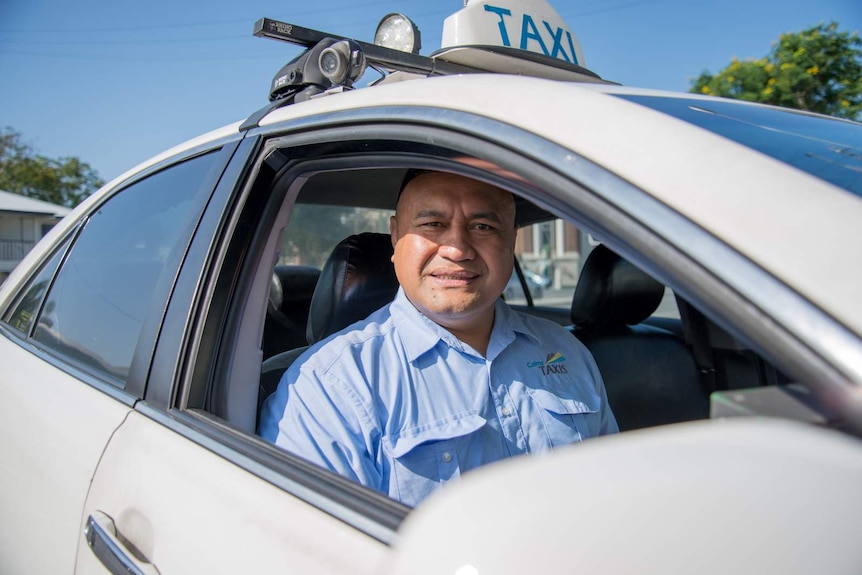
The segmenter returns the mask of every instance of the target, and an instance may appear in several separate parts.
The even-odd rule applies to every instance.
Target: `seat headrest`
[[[640,323],[651,315],[658,308],[664,293],[664,286],[654,279],[601,244],[590,253],[585,263],[573,297],[571,312],[571,320],[576,327],[597,331],[623,327]]]
[[[362,233],[347,237],[335,246],[324,266],[312,297],[306,334],[309,344],[313,344],[357,321],[361,320],[393,300],[399,286],[391,260],[393,249],[389,234],[371,233]]]

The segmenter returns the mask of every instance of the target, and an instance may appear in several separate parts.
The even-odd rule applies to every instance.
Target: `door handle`
[[[150,563],[119,534],[112,518],[103,512],[96,511],[88,517],[84,532],[87,542],[93,552],[110,573],[117,575],[159,575],[158,569]]]

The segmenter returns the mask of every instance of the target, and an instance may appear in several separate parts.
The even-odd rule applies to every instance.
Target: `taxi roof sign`
[[[444,20],[441,48],[484,45],[509,47],[536,53],[585,68],[585,62],[579,41],[555,10],[544,0],[466,0],[464,8]]]

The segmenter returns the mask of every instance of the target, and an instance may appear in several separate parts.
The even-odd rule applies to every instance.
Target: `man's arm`
[[[618,425],[609,403],[605,386],[599,373],[597,383],[597,391],[600,395],[601,401],[601,418],[599,434],[604,435],[619,432]]]
[[[619,432],[618,425],[608,400],[607,392],[598,366],[592,354],[586,346],[577,338],[573,338],[575,347],[578,349],[584,359],[585,364],[594,384],[596,393],[600,399],[600,421],[598,435],[604,435]]]
[[[357,386],[349,386],[330,373],[319,374],[309,368],[295,365],[285,373],[276,392],[266,402],[262,416],[261,436],[282,448],[359,483],[381,491],[381,479],[374,448],[376,431],[367,409],[355,390]]]

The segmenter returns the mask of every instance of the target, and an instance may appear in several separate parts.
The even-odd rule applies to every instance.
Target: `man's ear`
[[[394,248],[398,238],[397,235],[397,221],[396,216],[392,215],[390,218],[389,226],[392,245],[394,250]]]
[[[394,252],[396,244],[398,239],[397,232],[397,220],[394,215],[390,217],[390,234],[391,242],[393,249],[393,254],[390,258],[390,261],[395,262],[395,257]]]

